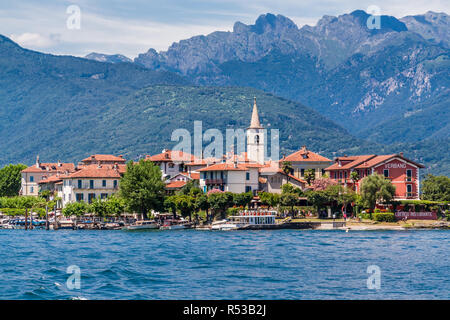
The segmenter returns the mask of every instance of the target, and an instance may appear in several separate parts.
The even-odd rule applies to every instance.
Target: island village
[[[231,216],[225,212],[218,219],[208,215],[208,204],[205,208],[207,213],[204,221],[192,223],[190,211],[189,218],[177,219],[177,212],[184,213],[174,204],[174,210],[163,212],[151,210],[151,220],[144,219],[136,212],[132,215],[134,219],[130,228],[142,229],[161,228],[172,229],[196,226],[200,228],[227,230],[259,225],[272,227],[286,225],[289,221],[291,227],[315,227],[310,224],[291,223],[297,218],[320,218],[331,223],[329,227],[344,227],[349,219],[373,218],[372,211],[381,215],[380,221],[390,222],[409,219],[438,219],[436,210],[422,207],[418,209],[407,205],[420,200],[420,171],[424,166],[405,157],[403,153],[383,155],[370,154],[349,156],[341,155],[332,160],[302,146],[295,152],[275,161],[265,159],[266,145],[264,130],[259,118],[257,102],[255,97],[249,126],[246,131],[246,151],[238,154],[230,152],[221,157],[197,157],[189,153],[165,149],[159,154],[145,156],[144,160],[160,167],[165,196],[169,197],[181,193],[187,186],[194,187],[206,196],[219,193],[234,194],[246,194],[248,200],[243,203],[236,202],[228,206],[236,209]],[[106,201],[121,190],[121,180],[127,171],[127,160],[121,155],[93,154],[76,164],[59,162],[41,162],[38,155],[35,163],[22,171],[20,195],[36,197],[46,195],[48,200],[54,200],[53,207],[46,210],[46,223],[48,228],[49,211],[55,223],[58,213],[61,221],[67,218],[73,228],[72,219],[63,216],[64,209],[75,203],[89,204],[100,201]],[[375,211],[357,207],[356,198],[361,192],[363,181],[370,176],[383,177],[392,187],[391,196],[385,204],[377,198]],[[309,200],[307,191],[323,192],[331,186],[336,186],[337,197],[344,198],[343,193],[351,193],[348,201],[336,202],[334,206],[325,200],[320,203]],[[384,213],[391,213],[394,218],[383,218]],[[397,202],[397,206],[393,207],[391,202]],[[289,198],[285,193],[296,196]],[[437,210],[445,209],[447,204]],[[25,228],[28,223],[25,217]],[[121,224],[121,229],[127,225]]]

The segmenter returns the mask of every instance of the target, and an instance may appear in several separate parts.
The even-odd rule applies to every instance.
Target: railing
[[[413,177],[406,177],[405,180],[407,182],[412,182],[414,180]]]
[[[417,197],[417,193],[413,192],[407,192],[406,195],[407,198],[413,198]]]
[[[225,180],[223,179],[206,179],[205,182],[207,184],[224,184],[225,182]]]

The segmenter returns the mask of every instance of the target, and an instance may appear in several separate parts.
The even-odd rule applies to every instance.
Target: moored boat
[[[163,224],[160,228],[162,230],[174,230],[187,229],[192,227],[191,223],[181,220],[183,221],[169,220],[165,220]]]
[[[123,227],[122,230],[134,231],[135,230],[148,230],[157,229],[159,228],[159,224],[156,222],[152,220],[140,220],[142,221],[137,221],[133,224]]]
[[[211,230],[228,231],[232,230],[251,229],[270,229],[277,225],[275,219],[276,215],[276,211],[243,211],[237,215],[228,217],[227,219],[213,222],[211,226]]]

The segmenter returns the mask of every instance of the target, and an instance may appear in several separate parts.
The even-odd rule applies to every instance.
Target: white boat
[[[160,230],[174,230],[187,229],[191,227],[191,225],[189,222],[183,221],[180,222],[171,220],[166,220],[160,228]]]
[[[270,228],[276,224],[275,218],[276,216],[276,211],[244,211],[239,213],[239,215],[227,217],[229,218],[227,219],[213,222],[211,226],[211,230],[222,231],[226,231],[244,229],[261,229]]]
[[[158,223],[152,220],[144,220],[140,221],[136,221],[134,224],[130,225],[124,227],[123,230],[131,230],[129,231],[136,230],[145,230],[158,229],[159,227]]]
[[[63,220],[59,220],[58,223],[58,229],[74,229],[75,225],[73,221],[69,219],[65,219]]]

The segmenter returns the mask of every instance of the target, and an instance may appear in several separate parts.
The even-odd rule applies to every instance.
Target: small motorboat
[[[191,228],[192,224],[186,221],[165,220],[163,224],[160,228],[160,230],[178,230]]]
[[[137,221],[133,224],[123,227],[122,230],[134,231],[135,230],[146,230],[157,229],[159,228],[159,224],[153,220],[140,220],[142,221]]]

